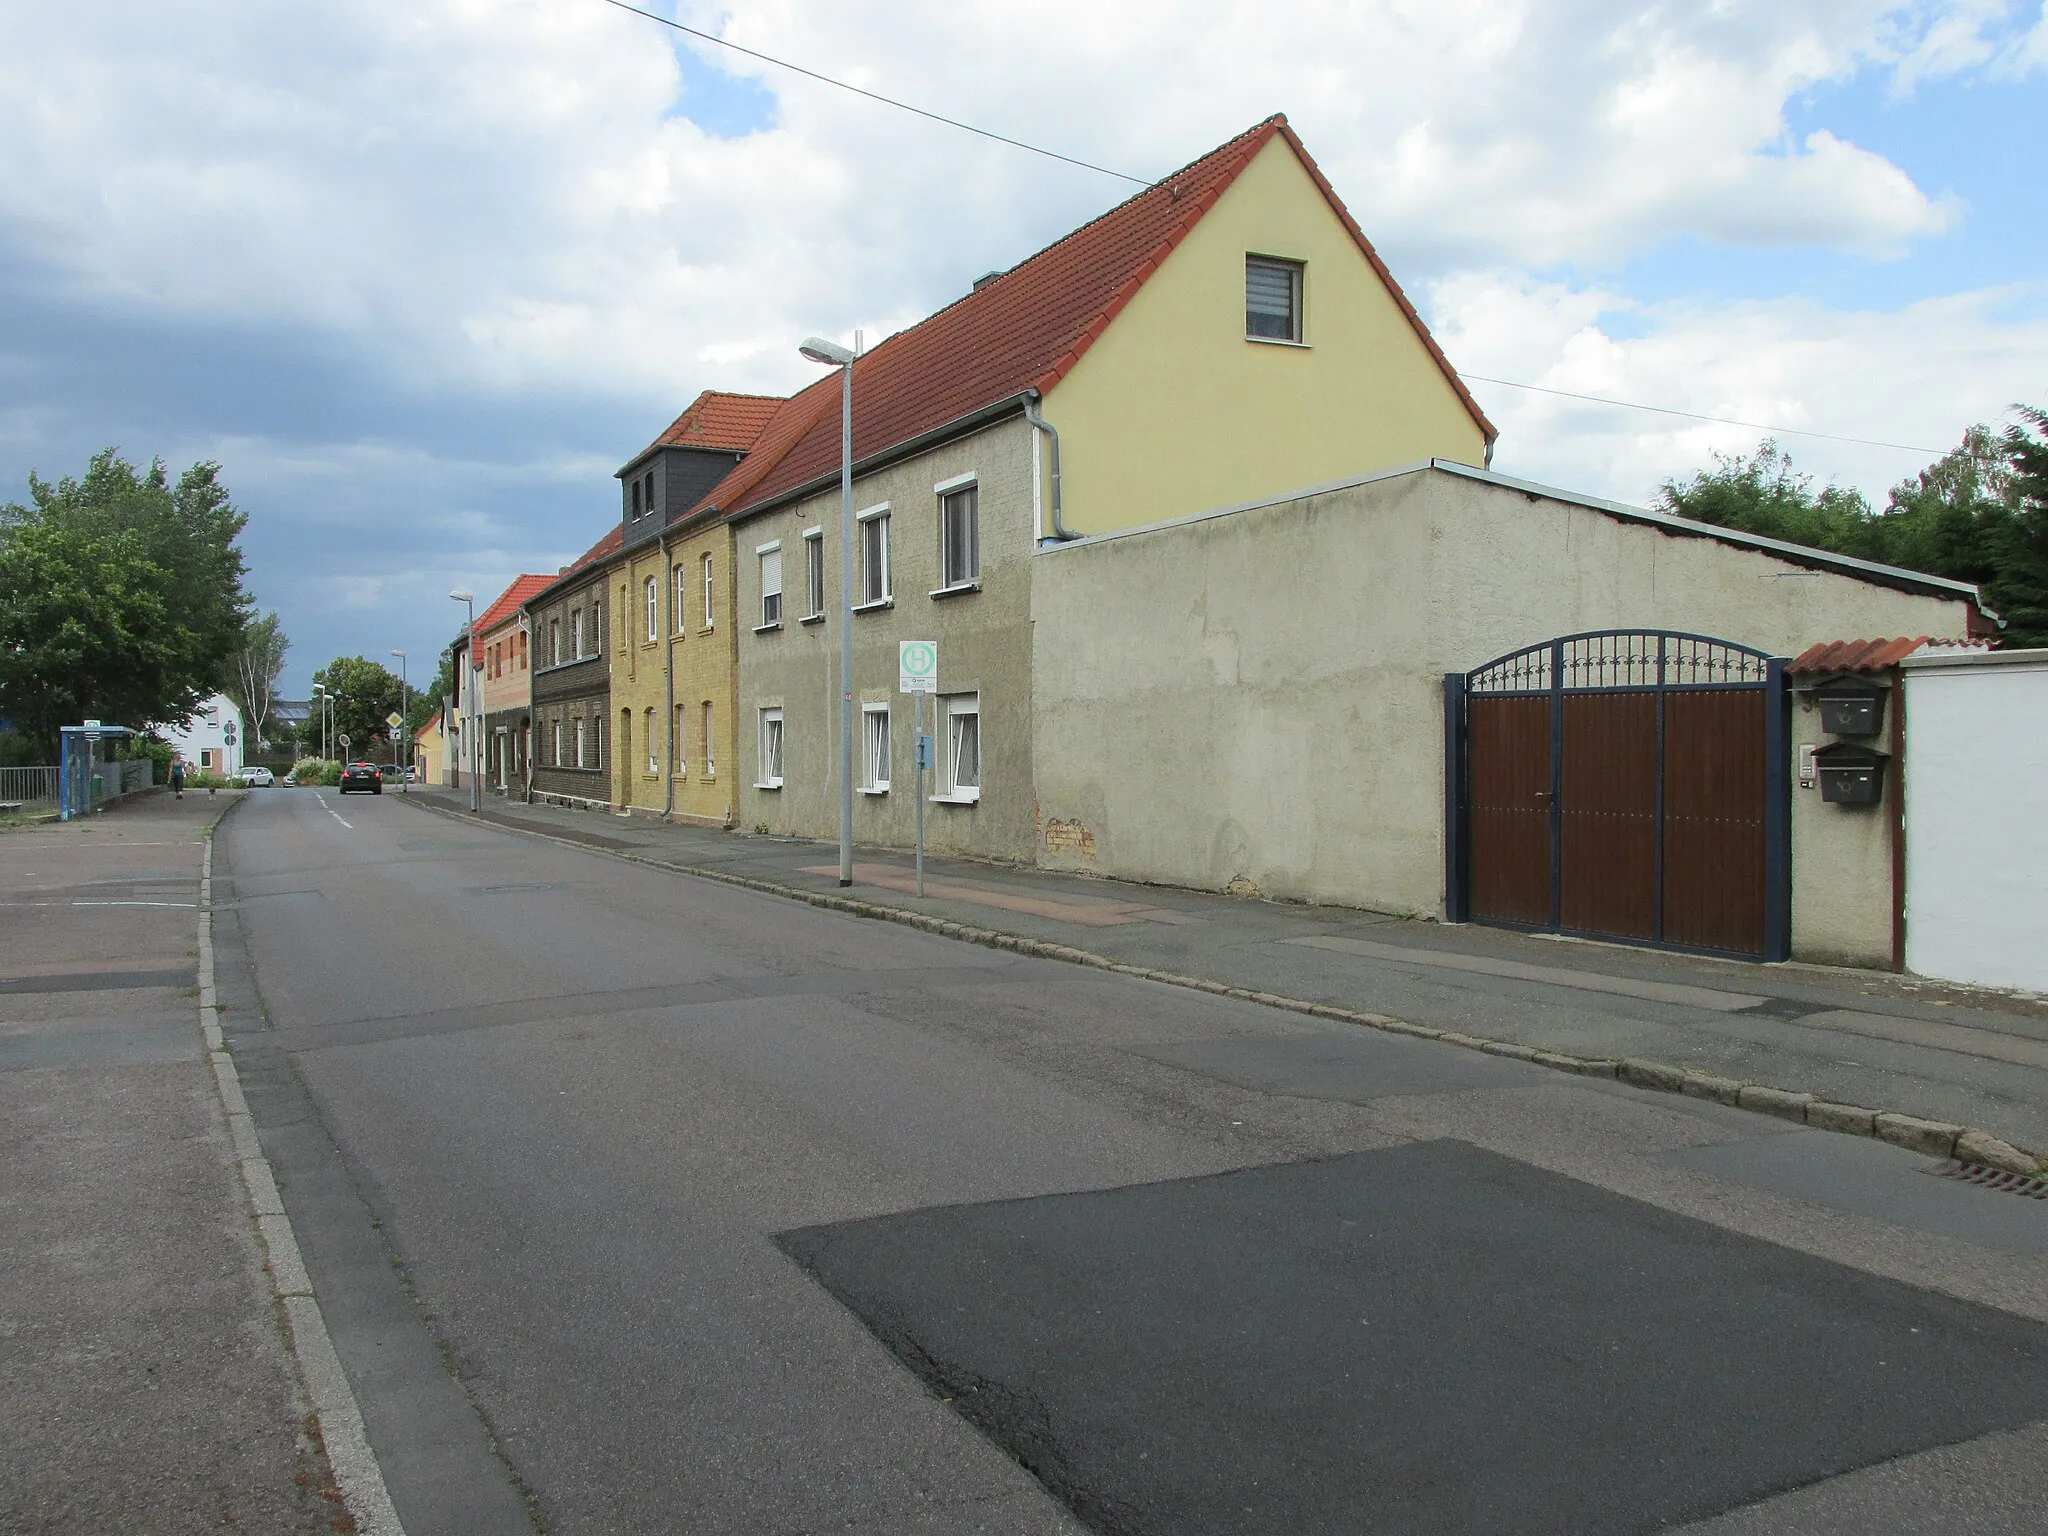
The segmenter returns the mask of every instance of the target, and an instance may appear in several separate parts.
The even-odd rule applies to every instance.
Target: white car
[[[246,767],[237,777],[246,787],[272,787],[275,782],[274,775],[270,769],[260,766]]]

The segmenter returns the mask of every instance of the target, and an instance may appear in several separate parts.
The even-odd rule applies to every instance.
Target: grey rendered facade
[[[1036,800],[1032,784],[1030,606],[1037,505],[1034,433],[1020,413],[858,476],[854,620],[855,772],[854,839],[861,844],[907,847],[915,831],[913,700],[897,693],[899,641],[937,642],[940,696],[925,701],[926,730],[934,735],[939,761],[927,789],[926,840],[934,851],[1029,862],[1036,843]],[[826,839],[836,838],[838,825],[840,498],[835,484],[735,521],[735,585],[740,608],[738,685],[741,826]],[[942,581],[942,517],[972,488],[979,561],[973,581]],[[863,554],[874,547],[868,524],[886,517],[888,596],[863,605]],[[969,706],[973,711],[973,793],[949,792]],[[763,608],[764,554],[780,557],[781,613],[769,620]],[[811,615],[808,547],[815,543],[823,566],[823,614]],[[887,721],[886,790],[870,771],[878,717]],[[763,752],[770,721],[779,725],[783,758],[779,786]]]
[[[609,804],[610,782],[606,730],[610,707],[606,565],[597,563],[562,580],[527,605],[533,627],[533,787],[536,798],[590,805]]]

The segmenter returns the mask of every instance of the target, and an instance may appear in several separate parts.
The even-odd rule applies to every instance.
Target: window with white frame
[[[886,793],[890,789],[891,754],[890,706],[885,702],[863,705],[861,722],[862,772],[860,787],[863,792],[874,794]]]
[[[705,554],[701,560],[703,596],[703,627],[709,629],[714,627],[714,583],[713,560],[711,555]]]
[[[563,730],[561,721],[557,718],[552,725],[552,752],[551,765],[555,767],[563,767]]]
[[[703,701],[701,708],[703,732],[702,738],[703,748],[702,752],[703,774],[707,779],[716,776],[716,759],[714,729],[714,707],[711,701]]]
[[[822,619],[825,611],[825,578],[822,542],[822,527],[805,530],[803,536],[805,559],[807,613],[805,619]]]
[[[682,634],[686,631],[687,587],[686,567],[679,565],[674,570],[673,618],[676,634]]]
[[[644,713],[644,737],[646,749],[647,763],[646,771],[650,775],[658,774],[660,770],[660,753],[655,731],[655,710],[649,706]]]
[[[942,696],[938,699],[937,744],[940,753],[935,799],[962,802],[978,801],[981,787],[981,745],[979,737],[979,692]]]
[[[756,788],[782,788],[784,760],[784,728],[783,709],[776,707],[760,709],[759,716],[758,774]]]
[[[757,548],[760,575],[761,613],[759,628],[766,629],[780,626],[781,617],[782,589],[782,561],[780,540]]]
[[[580,769],[588,766],[587,755],[587,723],[585,718],[578,716],[574,722],[574,766]]]
[[[859,514],[859,551],[860,559],[858,603],[864,606],[887,602],[891,598],[889,535],[890,510],[887,504]]]
[[[561,634],[560,620],[552,617],[549,622],[549,665],[559,664],[561,660]]]
[[[673,772],[681,774],[686,772],[686,734],[685,730],[686,706],[678,703],[672,710],[671,737],[673,752]]]
[[[574,659],[581,659],[584,654],[584,613],[580,607],[571,611],[570,618],[572,642],[574,649]]]
[[[1246,259],[1246,337],[1299,343],[1303,340],[1302,315],[1303,262],[1248,255]]]
[[[659,598],[657,579],[651,576],[644,581],[644,596],[646,612],[646,639],[650,644],[659,638]]]
[[[965,484],[950,484],[939,488],[940,518],[941,589],[974,585],[979,579],[978,485],[970,478]]]

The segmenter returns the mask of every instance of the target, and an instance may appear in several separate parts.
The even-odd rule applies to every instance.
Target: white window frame
[[[1305,346],[1305,314],[1306,262],[1301,259],[1247,252],[1245,260],[1246,340],[1265,344]],[[1285,336],[1268,336],[1253,333],[1250,326],[1250,281],[1254,266],[1287,271],[1290,276],[1290,333]]]
[[[890,538],[891,504],[886,502],[859,512],[856,519],[859,544],[855,612],[870,611],[891,606],[893,602]],[[876,529],[879,554],[880,596],[869,595],[873,586],[869,564],[869,535],[871,527]]]
[[[810,611],[803,616],[801,623],[821,622],[825,616],[825,582],[822,525],[804,530],[802,535],[805,553],[806,596]]]
[[[859,792],[871,795],[887,795],[891,786],[892,729],[889,704],[885,701],[861,705],[861,748]]]
[[[935,597],[958,592],[976,590],[980,587],[978,473],[967,473],[937,483],[934,488],[938,511],[938,542],[941,585],[930,594]],[[976,493],[970,533],[969,568],[963,575],[953,575],[954,552],[949,537],[948,502],[953,497],[970,490]]]
[[[647,756],[647,772],[650,776],[660,774],[660,754],[654,729],[655,710],[650,706],[645,709],[643,722]]]
[[[782,581],[781,540],[776,540],[757,547],[755,551],[759,567],[760,603],[761,622],[754,628],[756,633],[781,628],[783,586]],[[773,591],[769,590],[772,579]]]
[[[687,567],[679,563],[673,567],[673,626],[675,634],[679,636],[686,633],[687,593]]]
[[[573,660],[580,660],[583,655],[583,608],[577,607],[570,610],[570,617],[574,655]]]
[[[757,750],[757,779],[754,787],[761,790],[778,790],[783,787],[786,749],[786,739],[783,709],[778,706],[758,709]]]
[[[563,766],[562,757],[563,738],[562,723],[558,718],[552,724],[552,742],[553,750],[551,766],[559,768]]]
[[[707,780],[714,779],[716,774],[715,736],[714,732],[715,718],[714,703],[709,700],[704,700],[701,707],[703,730],[703,778]]]
[[[575,718],[574,740],[575,746],[575,757],[574,766],[579,769],[587,768],[587,719],[581,715]]]
[[[937,758],[937,788],[930,798],[933,802],[951,804],[975,804],[980,800],[985,756],[980,731],[979,690],[972,692],[937,696],[934,741]],[[963,787],[957,777],[957,744],[960,738],[956,728],[956,719],[970,716],[974,719],[975,755],[975,783]]]
[[[715,603],[713,558],[709,553],[701,556],[704,601],[703,628],[709,630],[715,627],[714,603]]]
[[[657,579],[651,575],[646,578],[644,587],[646,608],[646,641],[651,644],[657,642],[660,636],[659,617],[659,585]]]
[[[687,704],[677,703],[673,707],[670,725],[673,762],[672,772],[682,776],[687,773],[686,752],[686,734]]]

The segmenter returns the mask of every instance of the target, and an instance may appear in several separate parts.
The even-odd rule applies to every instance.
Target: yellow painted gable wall
[[[1398,305],[1284,138],[1275,136],[1044,401],[1044,414],[1062,436],[1063,522],[1073,533],[1100,532],[1158,521],[1434,457],[1483,466],[1485,437]],[[1247,253],[1304,261],[1303,346],[1246,340],[1243,321]]]

